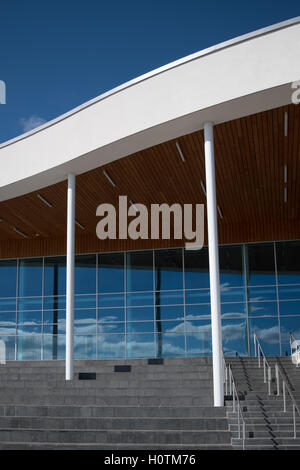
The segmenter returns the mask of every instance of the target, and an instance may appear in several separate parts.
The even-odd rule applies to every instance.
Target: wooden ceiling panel
[[[300,214],[300,170],[299,166],[300,152],[300,106],[290,105],[214,126],[217,202],[221,209],[224,218],[218,217],[220,240],[233,241],[255,237],[269,239],[272,233],[280,235],[284,238],[300,238],[298,231],[298,221]],[[102,203],[113,203],[117,208],[119,195],[124,195],[135,202],[145,203],[149,208],[151,203],[192,203],[206,203],[200,184],[201,179],[205,184],[204,145],[203,131],[199,131],[147,149],[76,177],[76,218],[86,229],[76,228],[77,237],[86,237],[98,246],[95,231],[98,220],[96,213],[97,206]],[[66,208],[67,182],[60,183],[20,197],[0,203],[0,243],[18,240],[35,243],[50,239],[60,240],[57,246],[63,247],[66,227]],[[284,165],[287,165],[288,180],[287,187],[288,202],[284,202]],[[288,112],[288,137],[284,136],[284,112]],[[176,145],[177,139],[185,157],[185,163],[181,160]],[[105,168],[117,186],[112,186],[103,173]],[[49,208],[37,196],[38,192],[53,205]],[[13,226],[27,235],[26,239],[13,231]]]

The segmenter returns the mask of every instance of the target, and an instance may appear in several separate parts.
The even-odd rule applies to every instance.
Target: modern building
[[[72,332],[74,327],[74,359],[184,357],[212,355],[212,337],[217,358],[222,346],[226,355],[253,355],[253,331],[263,342],[267,355],[284,355],[289,354],[289,332],[300,333],[300,107],[297,103],[300,75],[300,17],[221,44],[189,56],[142,76],[98,97],[46,124],[1,145],[0,202],[0,336],[5,343],[7,360],[64,359],[67,351],[67,368],[72,375]],[[107,202],[117,207],[119,195],[126,195],[131,204],[205,204],[207,218],[204,247],[200,250],[185,249],[186,239],[100,239],[96,237],[97,206]]]

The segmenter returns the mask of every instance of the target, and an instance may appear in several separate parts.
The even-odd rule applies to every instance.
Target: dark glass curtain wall
[[[205,246],[202,250],[165,249],[130,252],[83,255],[76,256],[75,271],[75,358],[108,358],[183,357],[211,355],[210,293],[209,288],[208,251]],[[300,340],[300,241],[219,246],[223,348],[226,355],[248,355],[253,353],[253,334],[255,331],[267,355],[284,355],[289,353],[289,331]],[[65,354],[66,261],[64,256],[0,261],[0,339],[6,343],[6,359],[63,359]]]

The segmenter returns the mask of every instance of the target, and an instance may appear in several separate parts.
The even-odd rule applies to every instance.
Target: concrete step
[[[178,431],[183,430],[195,431],[204,430],[228,430],[228,423],[226,418],[154,418],[128,417],[124,418],[114,417],[109,418],[105,417],[99,417],[81,418],[75,417],[71,418],[61,417],[31,417],[0,417],[0,428],[5,429],[62,429],[66,430],[70,429],[83,430],[146,430],[150,429]]]
[[[0,405],[19,405],[23,404],[32,405],[65,405],[118,406],[203,406],[213,406],[213,396],[200,396],[196,397],[192,396],[176,396],[171,397],[167,396],[163,397],[159,396],[138,396],[133,397],[125,396],[84,396],[86,395],[79,396],[77,395],[59,396],[46,395],[42,397],[40,395],[12,396],[7,395],[0,397]]]
[[[83,380],[66,382],[68,381],[51,380],[41,381],[7,380],[2,385],[0,381],[0,392],[5,392],[9,393],[12,391],[22,390],[22,392],[32,393],[33,390],[41,390],[41,392],[49,389],[53,389],[67,393],[71,390],[78,390],[82,389],[87,390],[96,390],[101,393],[102,390],[119,389],[153,390],[157,389],[162,390],[179,390],[186,389],[187,385],[186,381],[180,380],[128,380],[120,380],[116,378],[109,380]],[[203,380],[189,380],[188,384],[188,388],[195,391],[198,390],[212,390],[213,382],[204,378]]]
[[[25,442],[70,443],[78,443],[123,444],[131,444],[135,446],[137,444],[176,444],[192,445],[203,444],[229,444],[231,437],[229,431],[216,429],[211,431],[210,430],[176,431],[170,430],[166,431],[158,430],[108,430],[102,431],[85,429],[84,431],[75,429],[71,430],[53,429],[19,429],[17,430],[0,428],[0,442]]]
[[[111,444],[87,443],[89,444],[63,443],[33,442],[27,443],[19,442],[21,443],[9,442],[0,442],[0,450],[99,450],[112,451],[127,450],[132,452],[134,446],[134,450],[156,450],[169,451],[173,450],[184,451],[184,450],[188,451],[197,450],[201,451],[208,450],[232,450],[232,446],[231,443],[214,444],[181,444],[171,444],[163,443],[165,444],[154,443],[150,445],[142,444],[119,444]],[[146,463],[148,463],[146,459]]]
[[[144,406],[94,406],[54,405],[50,406],[20,405],[12,406],[9,405],[5,406],[0,406],[0,416],[40,417],[104,417],[115,417],[124,418],[128,417],[151,418],[197,418],[201,419],[206,418],[226,418],[226,408],[204,407],[199,407],[195,406],[189,407],[177,406],[179,407],[163,406],[158,407]]]
[[[268,446],[273,447],[274,445],[283,446],[295,446],[300,447],[300,438],[295,439],[291,438],[257,438],[253,437],[255,438],[249,438],[245,439],[245,443],[246,449],[250,446],[254,448],[255,448],[263,446]],[[238,445],[239,447],[242,444],[239,439],[234,438],[233,440],[232,438],[232,445],[234,446]]]

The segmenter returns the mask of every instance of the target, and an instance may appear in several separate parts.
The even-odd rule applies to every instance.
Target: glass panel
[[[194,320],[199,319],[206,320],[206,319],[210,320],[211,316],[211,313],[210,304],[205,304],[201,305],[186,305],[186,321],[189,320]]]
[[[84,323],[95,322],[96,320],[96,309],[90,309],[88,310],[83,309],[79,310],[75,310],[74,313],[74,321],[77,322],[86,322]]]
[[[87,294],[96,292],[96,255],[76,255],[75,258],[75,294]]]
[[[253,317],[274,316],[278,316],[277,307],[277,302],[249,302],[248,306],[249,316]]]
[[[33,296],[42,296],[42,280],[43,266],[43,262],[42,258],[35,258],[33,259],[23,259],[19,260],[19,271],[18,290],[18,294],[20,297]]]
[[[16,297],[16,291],[17,285],[16,287],[17,271],[17,260],[0,260],[0,280],[1,278],[0,287],[0,297]]]
[[[17,330],[18,335],[37,335],[41,333],[42,333],[42,325],[30,324],[21,324],[23,325],[18,325]]]
[[[127,338],[127,357],[132,358],[145,358],[143,357],[151,358],[155,357],[155,340],[154,333],[150,334],[128,334],[126,338]]]
[[[276,300],[277,296],[276,291],[276,287],[268,286],[270,287],[256,287],[248,288],[248,299],[255,302],[267,300]]]
[[[41,335],[29,335],[25,336],[17,336],[17,360],[41,360]]]
[[[170,292],[162,291],[164,292],[158,291],[156,291],[155,294],[156,304],[159,305],[180,305],[184,303],[184,295],[183,291],[176,291]]]
[[[18,301],[18,310],[41,310],[42,308],[42,297],[34,297],[32,298],[19,298]]]
[[[180,319],[184,318],[184,307],[182,306],[155,306],[155,319],[158,320]]]
[[[8,323],[5,325],[0,324],[0,335],[1,337],[4,335],[11,335],[11,336],[16,334],[16,324],[14,323]]]
[[[3,326],[10,326],[15,325],[16,321],[16,312],[7,312],[5,313],[1,312],[0,315],[0,325]]]
[[[179,334],[167,333],[156,334],[156,357],[185,357],[185,340],[184,335]]]
[[[244,303],[235,303],[231,304],[221,304],[221,311],[222,319],[229,318],[238,318],[245,317],[246,315],[246,304]]]
[[[300,284],[300,241],[289,241],[287,242],[276,242],[277,269],[278,277],[278,284]]]
[[[66,291],[66,256],[61,256],[59,257],[53,257],[45,258],[44,265],[44,295],[47,296],[65,295]]]
[[[280,315],[300,315],[300,301],[283,301],[279,302],[279,307]]]
[[[5,311],[15,311],[16,309],[16,299],[14,298],[10,298],[12,299],[0,299],[0,312]]]
[[[300,339],[300,316],[293,316],[289,317],[281,317],[280,320],[281,336],[282,354],[283,356],[288,355],[290,355],[290,340],[289,336],[290,332],[293,333],[293,334],[296,339]]]
[[[220,276],[220,282],[221,288],[224,287],[244,286],[245,284],[243,269],[243,265],[242,246],[237,246],[232,245],[228,246],[223,246],[219,247],[219,254]]]
[[[74,326],[74,331],[75,335],[92,335],[96,336],[96,323],[86,323],[88,324],[82,323],[75,323]]]
[[[121,323],[114,322],[116,323],[98,323],[98,333],[102,334],[105,333],[125,333],[125,322],[119,322]]]
[[[274,247],[273,243],[267,243],[265,244],[260,244],[246,245],[247,261],[247,267],[248,285],[251,286],[268,285],[272,285],[276,284],[275,273]]]
[[[211,335],[211,325],[210,321],[203,321],[201,322],[192,322],[192,324],[188,326],[188,330],[186,336],[187,357],[198,356],[212,356]]]
[[[66,325],[65,321],[57,324],[48,324],[43,326],[43,333],[45,334],[62,335],[62,334],[64,335],[66,331]]]
[[[293,286],[278,286],[278,292],[280,301],[281,300],[291,300],[295,299],[296,300],[300,300],[300,287],[299,285],[295,285]]]
[[[96,308],[96,295],[75,295],[74,298],[74,308],[77,309],[82,308],[91,309]]]
[[[148,292],[150,293],[135,293],[127,294],[127,306],[149,306],[154,304],[154,296],[153,292]]]
[[[66,314],[65,310],[49,310],[43,312],[43,318],[44,324],[48,324],[48,323],[52,324],[53,323],[57,323],[65,320],[66,318]]]
[[[66,307],[66,297],[64,296],[60,296],[62,297],[45,297],[43,301],[44,301],[44,310],[48,310],[48,309],[52,310],[53,309],[65,309]]]
[[[177,333],[184,334],[185,332],[185,325],[184,321],[162,321],[161,320],[159,329],[158,329],[156,324],[156,332],[159,333],[161,332],[166,333]]]
[[[153,251],[140,251],[138,252],[131,252],[127,253],[127,268],[126,272],[127,286],[127,292],[142,291],[153,291]]]
[[[152,307],[136,307],[132,308],[127,308],[126,317],[127,315],[127,321],[135,321],[148,320],[152,320],[153,322],[154,316],[154,308]]]
[[[74,335],[74,358],[77,359],[95,359],[96,357],[96,336],[94,335]]]
[[[155,289],[159,291],[162,290],[178,290],[183,289],[183,278],[182,255],[182,249],[166,249],[164,250],[157,250],[154,252],[155,256]]]
[[[98,306],[101,307],[123,307],[125,302],[125,298],[124,294],[105,294],[103,295],[99,295],[98,298]]]
[[[210,303],[210,290],[202,289],[204,290],[188,290],[185,292],[186,298],[186,304],[205,303]]]
[[[265,355],[276,356],[280,355],[279,338],[279,331],[278,318],[250,318],[250,338],[253,338],[254,331],[255,332],[263,348]],[[250,347],[253,347],[252,343]]]
[[[50,360],[54,359],[63,360],[65,359],[65,336],[61,335],[52,335],[44,334],[43,337],[43,359],[46,360]]]
[[[119,292],[124,291],[124,253],[109,253],[105,254],[98,254],[98,288],[100,293]]]
[[[107,335],[103,334],[98,336],[98,358],[102,359],[105,358],[125,358],[125,335],[121,334],[109,334]]]
[[[120,322],[121,321],[125,321],[125,312],[123,308],[112,308],[110,309],[98,309],[98,320],[101,322],[112,322],[116,321]]]
[[[234,302],[244,302],[246,299],[246,295],[245,288],[233,288],[221,287],[221,302],[229,302],[227,303]]]
[[[144,322],[127,322],[127,333],[139,333],[150,332],[154,332],[154,322],[146,322],[142,321]]]
[[[17,318],[19,324],[24,323],[37,324],[41,324],[42,322],[42,311],[24,311],[22,312],[18,312]]]
[[[240,356],[248,355],[248,329],[246,320],[238,319],[239,320],[231,319],[222,319],[222,325],[223,345],[224,355],[231,356],[241,355]]]
[[[200,250],[184,250],[184,257],[185,279],[185,288],[190,289],[209,288],[210,285],[209,280],[209,268],[208,251],[207,247],[204,247]]]
[[[5,360],[15,360],[15,346],[16,336],[0,336],[0,340],[4,342],[5,350]]]

